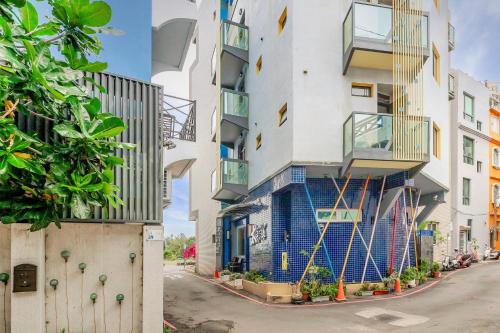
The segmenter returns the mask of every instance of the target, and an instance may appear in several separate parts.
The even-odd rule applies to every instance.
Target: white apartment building
[[[453,48],[454,40],[446,1],[425,0],[412,2],[408,9],[402,1],[319,0],[239,1],[222,0],[208,1],[198,2],[197,25],[192,38],[196,41],[195,59],[190,71],[190,100],[196,100],[196,142],[188,154],[193,162],[190,166],[190,217],[195,220],[198,249],[197,271],[208,275],[238,257],[243,268],[263,271],[274,281],[294,281],[306,265],[300,250],[311,251],[324,224],[321,217],[340,197],[336,186],[342,187],[348,182],[340,210],[347,214],[361,206],[362,216],[353,253],[363,259],[347,263],[346,280],[354,281],[366,277],[375,281],[390,265],[401,266],[404,262],[405,243],[413,220],[423,222],[444,199],[450,188],[451,145],[446,138],[451,136],[448,93],[449,53]],[[320,264],[329,267],[338,277],[353,226],[352,219],[335,218],[318,257]],[[373,233],[373,250],[370,263],[364,265],[368,240]],[[433,143],[431,133],[433,126],[439,128],[440,139]],[[415,257],[413,239],[409,240],[412,263]],[[393,12],[400,18],[393,27]],[[395,244],[395,255],[390,253],[390,243]],[[397,228],[397,237],[392,239],[392,228]],[[362,194],[366,183],[366,201]]]
[[[452,249],[457,249],[461,252],[471,252],[476,250],[483,254],[484,249],[489,246],[489,158],[490,153],[489,118],[489,90],[480,82],[460,70],[454,70],[450,73],[454,88],[454,97],[450,103],[451,119],[451,196],[450,201],[451,211],[452,229],[450,230]]]

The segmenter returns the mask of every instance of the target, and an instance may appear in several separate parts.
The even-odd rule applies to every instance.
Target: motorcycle
[[[467,254],[461,253],[457,255],[458,256],[454,259],[456,260],[458,265],[456,268],[466,268],[471,266],[473,259],[473,255],[471,254]]]
[[[500,256],[500,252],[495,249],[487,248],[486,248],[483,256],[484,260],[498,260]]]
[[[455,260],[457,259],[453,259],[449,256],[445,256],[443,259],[442,264],[442,270],[445,271],[449,271],[454,270],[459,266],[457,261]]]

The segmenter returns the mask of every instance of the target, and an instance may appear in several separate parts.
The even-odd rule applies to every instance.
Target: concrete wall
[[[0,261],[0,273],[6,272],[10,274],[10,266],[11,248],[10,241],[11,237],[10,233],[11,233],[9,225],[4,225],[0,223],[0,254],[1,252]],[[10,281],[5,289],[3,284],[0,284],[0,296],[2,301],[0,303],[0,332],[5,333],[10,332],[10,301],[11,297],[10,288]],[[6,320],[7,324],[7,332],[5,329],[4,320]],[[5,309],[4,307],[3,298],[5,297],[6,302],[5,303]]]
[[[142,225],[69,224],[63,224],[61,231],[52,225],[46,232],[46,275],[44,283],[46,296],[46,310],[47,332],[53,332],[65,328],[69,331],[81,331],[83,322],[83,332],[90,332],[94,330],[93,305],[89,297],[94,291],[98,296],[95,306],[97,331],[118,332],[120,320],[120,307],[115,299],[116,295],[120,293],[126,297],[121,306],[121,331],[141,332],[142,308]],[[66,264],[60,254],[64,250],[70,251],[71,255]],[[59,285],[55,292],[49,284],[50,280],[55,278],[59,281]],[[106,274],[108,278],[103,288],[98,279],[100,274]],[[83,262],[88,265],[83,275],[77,266]],[[133,251],[137,256],[133,265],[130,261],[129,255]],[[57,315],[55,304],[57,297]],[[69,319],[69,330],[67,325]]]
[[[46,230],[31,233],[26,224],[0,225],[0,248],[2,255],[0,261],[0,272],[8,272],[12,278],[7,286],[6,308],[8,332],[59,332],[63,330],[77,332],[161,332],[163,315],[162,233],[162,226],[152,226],[117,224],[64,223],[59,231],[53,224]],[[27,263],[37,265],[37,290],[33,292],[23,292],[13,293],[13,270],[16,265]],[[0,304],[0,332],[4,333],[3,300]],[[63,250],[70,251],[70,256],[67,264],[61,256]],[[116,296],[119,292],[126,297],[120,306],[116,300]],[[98,280],[100,274],[107,274],[107,280],[104,286]],[[55,291],[50,284],[51,279],[57,279],[59,283]],[[94,306],[90,299],[90,294],[95,292],[98,296]],[[79,263],[85,263],[87,267],[82,274],[79,268]],[[131,263],[129,256],[132,252],[136,254],[135,262]],[[0,285],[0,294],[3,298],[3,289]],[[150,287],[144,289],[143,284]]]

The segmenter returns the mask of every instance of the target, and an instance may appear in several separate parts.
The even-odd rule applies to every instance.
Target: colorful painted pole
[[[366,179],[362,194],[361,200],[360,202],[356,216],[354,220],[354,224],[350,240],[346,254],[344,261],[343,267],[338,281],[342,281],[344,276],[345,271],[349,257],[353,242],[355,233],[357,226],[358,220],[360,215],[364,200],[367,188],[370,178],[369,174]]]
[[[314,257],[325,234],[332,220],[339,203],[348,185],[351,178],[351,174],[349,174],[344,185],[340,194],[336,201],[328,220],[324,228],[316,245],[314,246],[313,251],[310,257],[305,269],[297,286],[297,289],[300,290],[300,288],[311,265],[314,259]]]
[[[416,235],[416,226],[413,230],[414,251],[415,266],[418,270],[418,256],[417,252]],[[413,205],[412,191],[413,190],[409,189],[410,199],[410,212],[412,221],[414,221],[415,217],[415,211]]]
[[[408,236],[406,242],[405,250],[403,256],[402,262],[400,267],[399,270],[399,274],[400,276],[402,272],[402,268],[404,263],[405,257],[407,254],[407,252],[409,256],[409,247],[410,237],[412,232],[414,228],[414,219],[412,219],[409,232],[407,235]],[[420,194],[421,192],[419,190],[419,196],[418,196],[420,199]],[[410,261],[408,264],[410,265]]]
[[[356,230],[361,241],[364,246],[367,253],[367,254],[371,251],[368,251],[368,246],[364,239],[364,238],[361,232],[357,226]],[[371,253],[367,256],[372,262],[379,276],[380,280],[382,280],[382,276]],[[354,221],[354,217],[353,217],[349,208],[344,198],[342,198],[342,201],[344,205],[351,220]],[[337,184],[332,174],[331,177],[336,188],[339,193],[340,189]]]
[[[304,186],[305,190],[309,203],[311,209],[314,216],[318,232],[321,236],[321,231],[319,225],[316,214],[316,212],[313,205],[312,199],[309,192],[307,187],[307,183],[304,183]],[[334,279],[336,279],[334,271],[332,262],[325,242],[323,238],[322,240],[322,246],[324,249],[325,255],[330,269],[332,273]]]
[[[392,241],[391,248],[391,258],[390,263],[389,274],[392,275],[393,271],[394,258],[395,254],[395,242],[396,234],[397,218],[398,208],[399,202],[398,204],[398,199],[396,199],[395,204],[394,210],[393,229]]]
[[[367,255],[365,259],[365,262],[362,276],[361,283],[363,283],[365,278],[366,270],[367,270],[368,260],[371,256],[371,250],[373,242],[375,232],[379,216],[380,206],[382,201],[385,185],[386,180],[386,176],[384,176],[382,184],[379,198],[376,211],[374,223],[367,251]],[[375,267],[378,272],[378,268],[375,264]],[[380,276],[380,271],[379,274]],[[382,276],[381,279],[382,281]]]

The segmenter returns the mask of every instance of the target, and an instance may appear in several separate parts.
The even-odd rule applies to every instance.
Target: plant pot
[[[361,291],[361,295],[364,296],[372,296],[374,293],[374,291]]]
[[[389,290],[387,289],[383,289],[381,290],[377,290],[373,291],[373,294],[374,296],[381,295],[389,294]]]
[[[441,272],[439,271],[435,271],[433,272],[432,273],[434,278],[440,278],[441,276]]]
[[[415,279],[408,281],[408,286],[409,288],[413,288],[416,287],[417,284]]]
[[[223,275],[220,277],[220,281],[225,282],[230,280],[230,275]]]
[[[302,300],[306,302],[310,300],[310,294],[308,293],[304,293],[303,291],[302,296]]]
[[[330,301],[330,296],[319,296],[315,297],[312,297],[312,302],[315,303]]]

